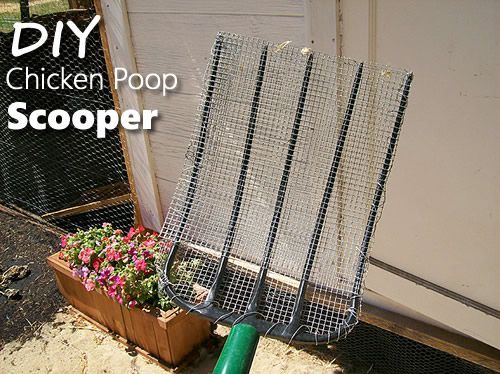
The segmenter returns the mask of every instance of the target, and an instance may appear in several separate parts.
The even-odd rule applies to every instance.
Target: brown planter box
[[[79,278],[73,276],[66,262],[59,259],[57,253],[47,258],[48,265],[54,270],[58,287],[61,293],[70,304],[92,319],[96,321],[147,351],[152,355],[171,365],[178,365],[184,357],[209,337],[210,329],[209,321],[200,318],[193,315],[189,315],[177,308],[164,313],[155,307],[148,310],[135,308],[129,309],[117,303],[107,296],[99,289],[90,292],[86,291]]]

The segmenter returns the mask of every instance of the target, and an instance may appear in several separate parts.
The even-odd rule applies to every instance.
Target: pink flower
[[[136,234],[136,231],[132,226],[129,230],[128,235],[127,233],[126,239],[131,240],[134,235]]]
[[[86,248],[80,252],[78,256],[78,257],[82,262],[86,264],[90,262],[90,259],[92,255],[94,252],[91,248]]]
[[[119,286],[119,287],[123,288],[125,284],[125,277],[122,277],[118,275],[116,275],[110,278],[110,282],[114,284],[113,285],[115,288]]]
[[[137,305],[137,301],[136,300],[132,300],[128,303],[128,307],[131,308],[135,307]]]
[[[98,272],[101,264],[103,261],[103,259],[99,258],[95,259],[92,263],[92,266],[96,272]]]
[[[145,246],[149,248],[154,247],[156,243],[156,241],[152,239],[149,239],[143,242],[144,246]]]
[[[84,266],[80,268],[77,267],[72,270],[72,275],[78,277],[82,279],[86,279],[88,276],[90,272],[88,268],[85,266]]]
[[[101,277],[102,276],[106,278],[110,278],[109,277],[114,270],[115,269],[111,266],[107,266],[101,273]]]
[[[89,271],[88,267],[84,266],[81,269],[81,275],[79,275],[83,278],[87,278],[89,276],[90,270]]]
[[[93,291],[95,288],[95,281],[90,279],[86,279],[83,283],[86,290],[89,291]]]
[[[109,297],[114,298],[112,299],[116,298],[117,293],[116,288],[116,286],[113,286],[109,287],[107,292]]]
[[[147,265],[144,259],[140,259],[135,261],[135,266],[136,270],[140,271],[145,272],[147,268]]]
[[[97,277],[96,279],[98,283],[102,286],[104,286],[106,285],[108,281],[110,276],[114,269],[112,266],[107,266],[107,267],[103,269]]]
[[[62,248],[66,247],[67,243],[67,241],[69,234],[65,235],[62,235],[60,238],[61,242],[61,246]]]
[[[106,250],[106,256],[109,262],[110,261],[119,261],[121,258],[121,253],[110,247],[109,246]]]
[[[109,223],[103,223],[102,226],[104,228],[111,226],[111,224]]]

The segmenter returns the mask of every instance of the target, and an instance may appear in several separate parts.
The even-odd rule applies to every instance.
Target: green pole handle
[[[259,340],[259,336],[256,329],[252,326],[247,324],[242,323],[236,325],[232,328],[216,365],[212,374],[244,374],[249,373],[257,346]]]

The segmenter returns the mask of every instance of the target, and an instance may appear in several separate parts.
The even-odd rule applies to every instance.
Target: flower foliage
[[[121,230],[112,228],[111,224],[105,223],[100,227],[92,228],[86,231],[80,230],[73,234],[68,234],[61,237],[61,249],[59,257],[69,263],[74,275],[80,278],[88,292],[100,287],[110,297],[119,303],[130,307],[148,305],[155,306],[165,310],[170,309],[175,305],[168,299],[158,294],[158,276],[155,269],[155,257],[160,255],[160,242],[157,233],[149,233],[143,227],[131,228],[126,234]]]

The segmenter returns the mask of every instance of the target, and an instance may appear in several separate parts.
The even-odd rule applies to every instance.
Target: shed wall
[[[388,200],[378,227],[372,254],[380,260],[497,310],[500,306],[497,287],[500,283],[499,271],[500,181],[498,163],[500,152],[500,92],[500,56],[499,35],[500,3],[494,0],[477,2],[471,0],[417,1],[404,0],[294,1],[185,1],[127,0],[132,40],[138,71],[143,74],[171,71],[179,76],[180,88],[165,98],[150,91],[143,91],[144,108],[160,110],[161,117],[149,135],[154,168],[158,185],[162,211],[166,212],[180,174],[198,104],[204,70],[215,34],[221,30],[252,35],[275,41],[291,40],[297,45],[310,44],[316,37],[318,49],[331,53],[340,52],[346,56],[411,68],[415,74],[415,81],[395,163],[388,185]],[[416,313],[500,348],[500,324],[496,318],[441,295],[372,266],[367,279],[368,297],[381,303],[405,305]]]

